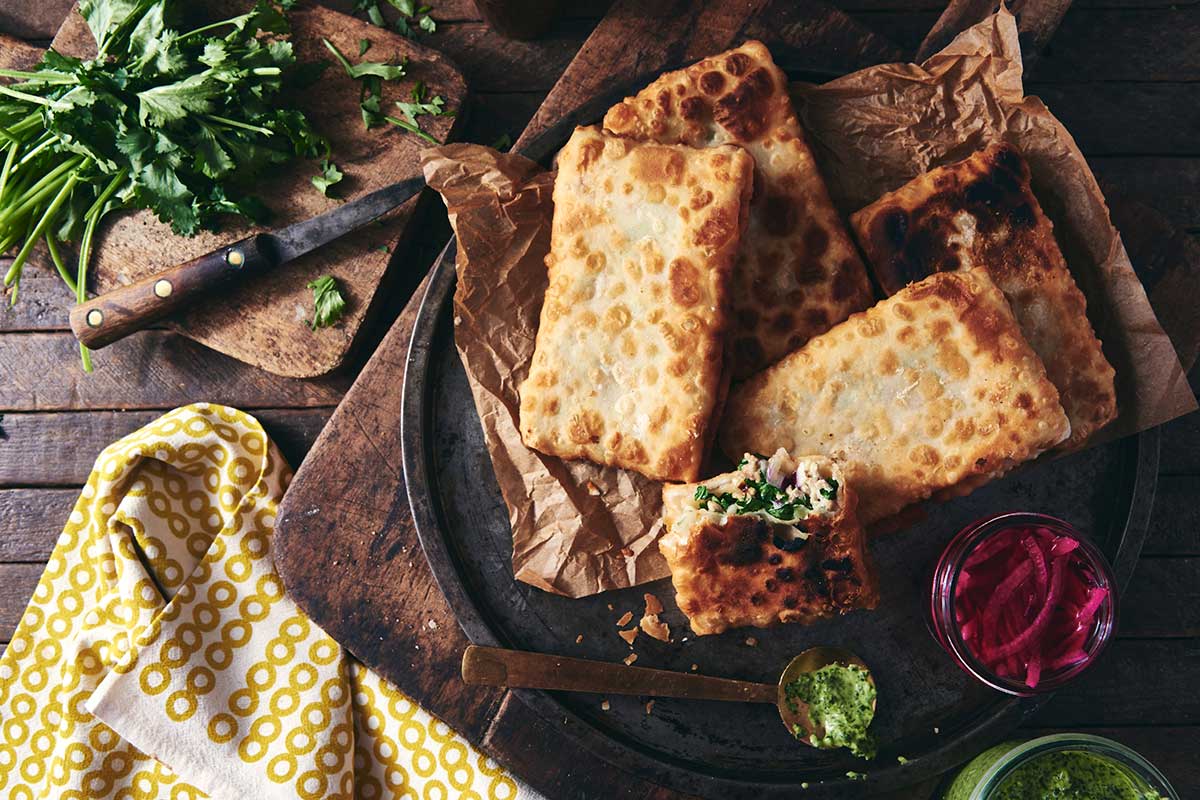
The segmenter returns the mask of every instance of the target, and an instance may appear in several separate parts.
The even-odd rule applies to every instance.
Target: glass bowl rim
[[[976,679],[995,690],[1020,697],[1031,697],[1055,691],[1087,669],[1107,647],[1117,628],[1119,607],[1115,577],[1107,558],[1083,532],[1065,520],[1041,512],[1011,511],[982,517],[964,526],[948,543],[935,567],[933,591],[937,592],[938,578],[944,566],[953,570],[945,593],[938,593],[936,605],[934,625],[945,628],[946,645],[963,668]],[[1040,680],[1037,688],[1031,688],[1022,682],[1000,676],[988,668],[975,656],[962,638],[959,626],[954,623],[954,593],[966,558],[987,539],[1009,528],[1031,524],[1057,529],[1076,540],[1108,593],[1101,610],[1108,609],[1106,627],[1087,651],[1089,658]]]
[[[999,788],[1005,779],[1020,766],[1048,753],[1069,751],[1075,749],[1083,749],[1114,760],[1132,769],[1166,800],[1181,800],[1178,794],[1162,772],[1138,752],[1118,741],[1086,733],[1058,733],[1035,738],[1019,744],[1003,754],[981,775],[967,800],[986,800],[991,792]]]

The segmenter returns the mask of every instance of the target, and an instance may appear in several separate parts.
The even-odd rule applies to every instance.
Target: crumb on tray
[[[670,630],[668,624],[660,620],[657,614],[646,614],[640,621],[640,628],[651,637],[663,642],[670,642]]]

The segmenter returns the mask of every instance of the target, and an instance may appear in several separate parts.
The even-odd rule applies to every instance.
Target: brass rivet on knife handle
[[[70,314],[71,328],[78,340],[90,348],[101,348],[149,325],[178,310],[202,294],[209,292],[240,276],[272,266],[273,261],[264,251],[260,237],[256,235],[110,292],[74,307]]]

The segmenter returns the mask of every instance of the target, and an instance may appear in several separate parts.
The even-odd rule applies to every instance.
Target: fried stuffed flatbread
[[[1075,283],[1053,235],[1053,227],[1031,190],[1029,167],[1013,147],[1002,143],[978,152],[963,161],[930,171],[851,216],[852,225],[882,287],[889,295],[933,272],[983,267],[1008,299],[1023,335],[1045,364],[1047,375],[1057,389],[1073,431],[1059,449],[1076,449],[1117,415],[1113,371],[1087,318],[1085,298]]]
[[[520,389],[520,431],[525,444],[546,454],[627,468],[659,480],[695,480],[711,436],[712,419],[727,386],[723,356],[729,304],[729,274],[743,227],[752,184],[752,159],[737,147],[703,149],[636,142],[604,134],[597,128],[578,128],[559,155],[546,292],[530,372]]]
[[[744,626],[765,627],[779,623],[806,623],[859,608],[874,608],[877,598],[874,577],[865,557],[863,532],[855,514],[855,495],[838,465],[821,456],[793,458],[781,449],[768,459],[747,453],[736,471],[695,484],[663,486],[664,534],[658,544],[671,570],[677,603],[698,636]]]
[[[607,131],[640,139],[704,147],[733,144],[746,148],[756,161],[757,188],[733,278],[732,370],[735,381],[754,373],[872,302],[872,292],[865,270],[842,221],[833,206],[792,107],[785,76],[762,44],[753,40],[736,49],[703,60],[683,70],[665,74],[641,92],[610,109],[603,122]]]
[[[859,497],[858,517],[868,526],[946,489],[971,489],[1060,443],[1069,435],[1069,423],[1040,361],[1023,338],[1005,298],[983,269],[935,274],[852,317],[732,391],[719,435],[725,453],[789,451],[823,454],[840,462]]]

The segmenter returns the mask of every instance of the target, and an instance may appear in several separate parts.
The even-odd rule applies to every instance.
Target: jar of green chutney
[[[1096,736],[1072,733],[1047,736],[1025,742],[1008,741],[988,749],[966,764],[950,783],[943,795],[943,800],[1133,800],[1180,800],[1166,779],[1155,767],[1134,751],[1117,742]]]

